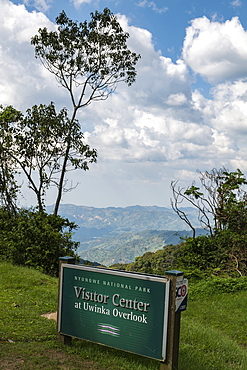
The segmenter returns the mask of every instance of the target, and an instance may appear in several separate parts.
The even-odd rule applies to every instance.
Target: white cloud
[[[224,23],[214,22],[204,17],[191,20],[191,26],[187,28],[183,48],[183,57],[187,64],[194,72],[199,74],[205,79],[214,84],[221,81],[230,80],[247,76],[247,34],[237,17],[228,20]]]
[[[88,4],[92,2],[94,0],[70,0],[70,2],[72,2],[76,8],[79,8],[81,4],[87,3]]]
[[[169,95],[168,99],[166,100],[166,104],[174,106],[182,105],[186,103],[187,101],[187,100],[186,96],[182,93],[176,93],[178,94],[173,94]]]
[[[231,2],[231,5],[234,7],[241,7],[242,6],[242,2],[239,0],[235,0]]]
[[[191,94],[190,85],[192,80],[187,67],[183,60],[179,59],[175,63],[169,58],[162,56],[160,52],[155,51],[151,33],[147,30],[131,26],[128,23],[128,19],[124,16],[118,15],[119,20],[124,30],[128,32],[131,36],[129,40],[129,47],[134,51],[141,54],[141,58],[138,64],[137,69],[138,71],[136,83],[130,88],[124,88],[127,92],[128,96],[134,94],[133,99],[140,104],[150,106],[163,106],[166,99],[172,94],[182,93],[187,97]]]
[[[222,166],[247,169],[247,119],[247,79],[242,79],[218,84],[211,90],[212,98],[208,99],[199,91],[192,92],[191,85],[194,80],[186,63],[196,72],[216,83],[219,79],[234,78],[239,66],[244,70],[246,47],[244,43],[246,34],[237,18],[224,23],[211,22],[206,18],[195,19],[187,30],[183,51],[184,59],[173,61],[155,50],[152,35],[149,31],[129,25],[128,19],[122,15],[118,17],[123,28],[130,33],[129,48],[143,56],[137,65],[137,81],[130,88],[123,84],[119,85],[115,93],[106,101],[92,103],[89,107],[80,111],[79,116],[87,142],[98,150],[99,160],[86,175],[79,173],[73,174],[73,183],[80,181],[89,188],[95,190],[94,195],[104,191],[104,186],[109,188],[116,197],[127,189],[127,184],[132,183],[138,184],[138,189],[132,199],[139,199],[139,189],[148,189],[151,199],[154,184],[159,184],[159,193],[160,197],[165,186],[169,188],[170,180],[182,178],[185,182],[192,178],[198,168],[203,171]],[[39,27],[56,27],[41,13],[27,11],[24,5],[15,5],[7,0],[0,0],[1,7],[0,20],[0,103],[5,104],[12,104],[23,111],[34,104],[54,102],[60,108],[68,105],[69,99],[64,89],[58,88],[54,79],[34,57],[34,51],[29,39],[37,32]],[[82,192],[79,186],[75,193],[75,202],[86,203],[81,197]],[[227,59],[233,69],[224,68]],[[211,62],[215,57],[215,65]]]
[[[118,93],[102,104],[97,104],[97,111],[90,107],[90,114],[97,123],[90,136],[90,141],[94,147],[98,147],[103,158],[109,163],[112,158],[123,163],[162,163],[165,169],[175,177],[181,168],[190,173],[198,168],[203,170],[226,165],[232,166],[234,158],[242,158],[241,145],[245,128],[243,121],[246,107],[244,102],[247,84],[243,81],[218,85],[212,92],[212,99],[205,98],[199,91],[191,92],[191,85],[192,79],[184,62],[180,59],[175,63],[154,50],[152,36],[148,31],[129,26],[126,17],[120,17],[123,26],[131,35],[130,44],[134,50],[141,53],[142,58],[137,67],[138,71],[137,83],[128,89],[123,86],[118,86]],[[117,111],[113,107],[117,107]]]
[[[35,8],[39,11],[46,12],[49,10],[52,0],[23,0],[23,3],[27,6],[33,6]]]
[[[49,103],[52,99],[52,95],[57,88],[55,81],[50,78],[50,74],[44,69],[39,61],[34,58],[34,48],[30,43],[31,37],[37,33],[39,27],[43,27],[54,28],[54,26],[42,12],[28,12],[24,5],[15,5],[11,2],[7,0],[0,0],[1,7],[0,20],[0,98],[1,104],[13,104],[16,108],[24,110],[31,105],[42,103]],[[61,92],[60,90],[56,95]]]
[[[167,7],[159,8],[154,1],[143,0],[141,1],[137,4],[139,7],[148,7],[152,9],[154,11],[158,13],[163,13],[169,10],[168,9]]]

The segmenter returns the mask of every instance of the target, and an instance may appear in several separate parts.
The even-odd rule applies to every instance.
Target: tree
[[[14,213],[16,212],[17,207],[17,203],[18,193],[20,186],[18,186],[16,181],[15,176],[17,172],[14,168],[12,159],[7,153],[3,151],[2,142],[0,145],[0,205],[2,208]]]
[[[7,165],[5,160],[1,163],[0,176],[4,177],[8,185],[6,189],[2,189],[6,199],[14,199],[13,191],[16,190],[13,172],[10,172],[10,168],[18,169],[22,170],[28,181],[30,189],[35,193],[37,201],[37,207],[39,212],[45,212],[45,197],[47,189],[51,186],[59,187],[59,176],[63,164],[63,160],[66,150],[66,142],[70,142],[69,150],[67,156],[66,171],[80,168],[86,171],[89,169],[89,163],[95,162],[97,157],[97,153],[95,149],[91,149],[88,145],[83,142],[83,135],[78,121],[74,119],[73,126],[67,115],[67,110],[63,109],[57,114],[54,106],[52,102],[49,106],[43,105],[35,106],[27,110],[26,116],[12,107],[0,108],[0,133],[1,137],[0,156],[9,160]],[[63,191],[66,191],[65,187],[66,183],[63,183]]]
[[[200,220],[202,227],[210,231],[211,237],[216,231],[227,230],[240,232],[247,229],[247,194],[243,187],[247,182],[242,172],[238,169],[233,172],[229,172],[224,168],[218,169],[214,169],[210,172],[203,173],[199,171],[202,190],[193,182],[191,186],[186,189],[178,187],[176,182],[172,182],[171,187],[173,194],[173,198],[171,202],[173,208],[180,218],[186,222],[190,226],[193,231],[193,237],[195,237],[195,229],[184,211],[180,207],[183,202],[186,201],[198,209],[198,219]]]
[[[58,27],[56,31],[48,31],[47,28],[39,29],[38,34],[31,39],[31,43],[35,48],[35,56],[40,59],[45,68],[49,70],[54,75],[60,86],[64,87],[68,91],[72,105],[72,109],[70,121],[72,131],[78,110],[89,105],[92,101],[105,100],[115,91],[118,83],[125,82],[130,86],[135,81],[136,75],[135,66],[140,56],[130,51],[127,46],[127,41],[129,34],[123,31],[117,19],[109,9],[105,8],[102,13],[98,12],[92,13],[90,22],[79,22],[70,20],[63,10],[56,19]],[[68,134],[68,139],[65,144],[65,150],[58,183],[58,194],[53,214],[57,214],[62,195],[65,178],[66,169],[71,145],[71,141]]]
[[[247,194],[244,188],[247,182],[243,173],[238,169],[232,172],[227,171],[224,167],[218,170],[214,169],[210,172],[206,171],[205,173],[199,172],[200,176],[201,187],[196,186],[194,181],[190,187],[185,189],[177,186],[177,182],[172,182],[171,186],[173,193],[172,207],[181,219],[183,219],[193,230],[193,238],[187,238],[185,242],[177,254],[177,262],[183,270],[188,269],[193,276],[200,275],[200,271],[207,274],[238,276],[247,275],[246,241],[247,235]],[[198,218],[204,228],[210,230],[210,235],[195,237],[195,230],[187,215],[180,207],[184,200],[198,209]]]
[[[13,158],[9,154],[9,150],[12,144],[11,140],[9,136],[8,128],[8,124],[9,120],[15,121],[22,115],[11,107],[8,107],[5,112],[2,106],[0,106],[0,110],[1,111],[0,118],[0,206],[4,209],[9,211],[15,214],[17,207],[17,201],[18,193],[20,186],[17,185],[16,178],[17,170]],[[8,150],[5,149],[8,148]]]
[[[78,261],[78,256],[74,253],[80,243],[71,240],[73,232],[77,227],[74,223],[67,220],[59,216],[49,215],[43,212],[36,212],[32,210],[19,210],[14,215],[6,210],[0,209],[0,254],[1,258],[10,261],[14,264],[31,267],[40,270],[45,273],[51,275],[58,276],[59,262],[59,257],[66,256],[74,256]]]

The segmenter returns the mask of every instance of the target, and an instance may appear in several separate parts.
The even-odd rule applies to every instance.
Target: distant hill
[[[92,207],[80,206],[69,204],[61,204],[59,211],[60,215],[67,218],[71,221],[74,221],[80,228],[75,235],[81,240],[88,240],[97,237],[118,235],[122,233],[137,233],[146,230],[190,230],[186,223],[182,221],[172,209],[164,207],[152,206],[131,206],[123,208],[119,207],[96,208]],[[182,208],[189,216],[194,226],[200,229],[200,224],[197,217],[199,213],[193,208],[190,207],[186,208]],[[53,206],[48,206],[47,211],[52,213]]]
[[[81,243],[78,253],[84,260],[95,261],[107,266],[117,263],[129,263],[134,261],[136,256],[140,256],[147,252],[154,252],[170,244],[175,245],[182,241],[180,239],[186,236],[191,236],[191,231],[167,231],[147,230],[137,233],[126,233],[113,237],[104,237],[88,242]],[[202,229],[197,231],[200,235],[206,232]]]
[[[135,257],[139,256],[148,251],[155,251],[169,244],[177,244],[180,240],[180,236],[190,235],[190,229],[185,222],[182,221],[172,209],[164,207],[152,206],[131,206],[123,208],[119,207],[96,208],[69,204],[61,204],[59,212],[60,215],[76,223],[80,228],[75,232],[73,240],[80,241],[80,247],[77,252],[82,258],[108,265],[119,262],[124,263],[128,263],[134,261]],[[184,212],[189,215],[190,219],[195,227],[200,228],[197,211],[193,208],[182,208]],[[52,212],[53,207],[49,206],[46,211]]]

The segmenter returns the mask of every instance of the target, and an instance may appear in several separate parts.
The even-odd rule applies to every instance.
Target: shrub
[[[45,213],[37,212],[29,210],[20,210],[17,214],[13,215],[6,211],[0,209],[0,255],[14,264],[32,267],[38,269],[47,274],[52,275],[57,275],[59,266],[59,257],[66,256],[70,256],[77,257],[74,251],[77,249],[79,243],[71,240],[72,232],[77,226],[73,223],[59,216],[49,215]]]

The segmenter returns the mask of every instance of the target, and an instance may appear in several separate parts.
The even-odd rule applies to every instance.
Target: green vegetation
[[[17,207],[13,207],[16,202],[17,193],[21,191],[21,187],[14,186],[14,180],[17,181],[14,174],[18,173],[16,169],[21,169],[23,175],[26,179],[29,185],[30,190],[34,192],[36,199],[37,208],[39,212],[45,212],[45,198],[47,190],[53,186],[59,187],[58,182],[59,174],[61,174],[63,165],[62,160],[66,153],[66,148],[65,144],[69,139],[70,145],[70,149],[68,153],[66,170],[78,169],[89,170],[89,163],[96,162],[97,154],[96,150],[90,149],[89,145],[84,144],[84,139],[79,122],[75,119],[72,123],[68,117],[68,112],[66,108],[57,113],[53,102],[47,106],[42,104],[28,109],[25,116],[19,111],[15,110],[12,106],[0,107],[0,134],[1,138],[0,153],[0,157],[2,164],[2,168],[0,165],[0,179],[6,181],[1,181],[0,194],[5,201],[4,206],[14,211]]]
[[[78,243],[71,240],[72,232],[77,225],[57,215],[64,192],[74,187],[66,188],[68,172],[75,169],[89,170],[89,164],[97,161],[97,151],[84,143],[84,138],[79,121],[76,118],[79,109],[87,107],[92,101],[105,100],[113,93],[119,83],[124,82],[130,87],[135,81],[136,75],[135,66],[141,56],[130,51],[126,43],[130,35],[122,30],[116,16],[106,7],[102,12],[91,13],[91,20],[83,22],[73,21],[62,11],[56,19],[57,29],[50,32],[47,28],[39,29],[37,34],[31,40],[36,56],[47,70],[53,74],[59,85],[67,91],[72,109],[63,108],[58,114],[52,101],[49,105],[40,104],[26,110],[26,115],[11,106],[0,106],[0,257],[19,265],[31,266],[51,275],[58,274],[58,256],[73,255]],[[24,177],[31,191],[36,195],[36,210],[23,210],[18,207],[18,197],[23,189],[18,183],[20,173]],[[46,214],[46,192],[52,187],[56,188],[53,215]]]
[[[176,187],[176,183],[172,183],[173,197],[173,208],[180,218],[184,220],[194,231],[193,238],[189,238],[182,244],[180,249],[177,254],[176,265],[188,270],[189,274],[196,274],[200,271],[207,276],[211,274],[218,275],[242,276],[247,274],[247,250],[246,246],[247,234],[247,194],[243,186],[247,184],[244,174],[239,169],[234,172],[228,172],[224,168],[219,170],[214,169],[210,172],[200,173],[200,178],[202,190],[194,184],[186,190]],[[203,236],[195,237],[195,230],[187,215],[178,206],[185,200],[189,202],[198,210],[198,216],[202,224],[210,232],[210,236]]]
[[[75,222],[80,228],[77,233],[81,241],[87,240],[91,240],[96,237],[109,236],[116,236],[125,233],[136,233],[148,230],[166,231],[182,230],[189,229],[171,208],[152,206],[141,206],[117,207],[96,208],[69,204],[61,204],[60,209],[60,214],[64,217],[68,218]],[[201,226],[198,220],[197,211],[191,207],[187,207],[185,210],[197,228]],[[48,205],[47,210],[50,214],[54,208]]]
[[[72,347],[67,347],[56,341],[56,323],[41,316],[43,314],[56,311],[57,305],[57,288],[58,280],[31,268],[14,266],[6,262],[0,262],[0,310],[1,314],[0,327],[0,369],[34,370],[43,369],[49,370],[60,369],[77,370],[81,369],[94,370],[159,370],[159,362],[84,341],[74,340]],[[246,295],[247,283],[246,278],[231,279],[217,278],[190,284],[190,298],[187,311],[182,313],[179,365],[179,370],[245,370],[247,366],[246,311],[247,299]]]
[[[56,340],[56,324],[40,315],[57,310],[57,278],[42,274],[38,269],[50,274],[57,268],[58,257],[63,254],[74,254],[75,245],[71,240],[71,233],[75,225],[57,216],[27,211],[21,211],[15,214],[2,210],[0,215],[1,229],[1,256],[12,262],[32,267],[18,267],[6,262],[0,263],[0,310],[1,314],[0,329],[0,341],[5,350],[0,355],[2,369],[50,369],[59,368],[78,369],[133,370],[159,370],[159,362],[84,341],[74,340],[71,347],[64,346]],[[212,228],[213,233],[192,238],[185,238],[180,244],[167,246],[155,252],[147,252],[129,264],[118,264],[111,267],[133,271],[160,274],[166,270],[175,268],[184,271],[189,280],[189,302],[187,310],[182,313],[179,366],[179,370],[243,370],[247,369],[246,310],[247,300],[246,236],[247,230],[244,212],[241,224],[237,219],[245,209],[245,198],[237,198],[234,191],[239,190],[232,182],[232,173],[222,179],[227,182],[226,191],[225,206],[221,209],[221,213],[215,213],[216,220],[224,214],[224,219],[219,221],[219,228]],[[202,193],[196,187],[188,191],[190,196],[200,197]],[[69,232],[63,232],[66,226],[70,228]],[[52,261],[52,267],[47,267],[48,261]],[[224,188],[222,182],[220,190]]]
[[[195,229],[189,217],[180,207],[184,201],[191,204],[198,212],[198,218],[202,226],[209,231],[211,236],[220,231],[227,230],[240,233],[245,231],[247,222],[246,204],[247,194],[244,188],[247,182],[243,173],[238,169],[233,172],[229,172],[224,168],[218,169],[214,169],[210,172],[206,171],[205,173],[198,171],[200,175],[199,178],[201,184],[201,188],[196,186],[194,180],[191,186],[186,189],[178,187],[177,182],[171,182],[171,187],[173,194],[173,199],[171,202],[173,209],[177,214],[193,231],[195,238]]]
[[[87,169],[87,165],[82,167],[76,153],[79,147],[73,144],[73,131],[77,124],[76,117],[79,109],[86,107],[94,101],[106,100],[115,90],[119,83],[124,82],[130,87],[135,81],[136,75],[135,66],[140,56],[130,51],[127,45],[129,34],[123,31],[116,17],[109,9],[105,8],[102,12],[96,11],[90,14],[91,18],[89,22],[81,22],[70,20],[63,10],[56,19],[57,26],[56,30],[49,31],[47,28],[39,29],[38,34],[31,38],[31,43],[35,49],[35,55],[43,65],[55,78],[58,84],[67,91],[71,104],[68,134],[63,139],[64,152],[59,161],[60,165],[56,182],[57,193],[54,210],[54,214],[57,215],[66,182],[66,173],[70,167]],[[96,160],[96,150],[89,151],[89,156]],[[76,144],[84,137],[82,136],[76,140]]]
[[[111,268],[123,269],[128,271],[132,271],[151,274],[164,275],[164,272],[167,270],[173,269],[174,263],[175,265],[177,251],[180,250],[180,245],[175,246],[169,245],[160,250],[155,251],[157,252],[147,252],[143,255],[135,258],[135,262],[127,264],[123,264],[119,263],[111,265]]]
[[[80,247],[78,249],[78,253],[83,259],[87,259],[91,261],[96,261],[108,266],[114,263],[128,263],[133,262],[136,256],[140,256],[147,252],[154,252],[170,244],[177,244],[180,240],[180,236],[185,235],[189,232],[185,231],[178,232],[172,231],[167,231],[147,230],[139,233],[124,233],[114,237],[105,237],[88,242],[80,243]],[[82,248],[88,248],[85,250]]]
[[[0,209],[0,256],[2,260],[12,261],[12,264],[33,267],[47,274],[58,276],[59,257],[66,256],[73,256],[77,258],[75,251],[77,249],[78,243],[71,240],[72,236],[72,231],[76,228],[75,224],[59,216],[49,215],[42,212],[37,212],[29,210],[20,210],[16,213],[12,213],[6,210]]]
[[[130,35],[123,31],[116,17],[107,7],[102,12],[91,13],[91,21],[80,22],[69,19],[63,10],[56,19],[56,30],[49,31],[46,27],[38,30],[38,34],[31,38],[31,43],[34,47],[35,57],[39,59],[43,65],[55,78],[58,84],[67,91],[71,105],[70,109],[64,108],[57,114],[53,101],[49,105],[39,104],[27,109],[25,117],[21,112],[10,106],[4,107],[0,104],[0,205],[5,207],[12,212],[16,212],[18,195],[22,188],[18,183],[18,176],[20,172],[26,179],[30,189],[35,195],[37,203],[36,207],[39,212],[45,212],[46,193],[52,187],[56,187],[53,214],[57,216],[63,193],[71,189],[76,185],[66,188],[68,171],[80,169],[88,171],[90,163],[97,162],[97,151],[85,144],[80,122],[76,119],[78,110],[86,107],[94,101],[106,100],[115,90],[119,83],[124,82],[130,87],[135,81],[136,75],[135,66],[141,56],[128,50],[127,41]]]

